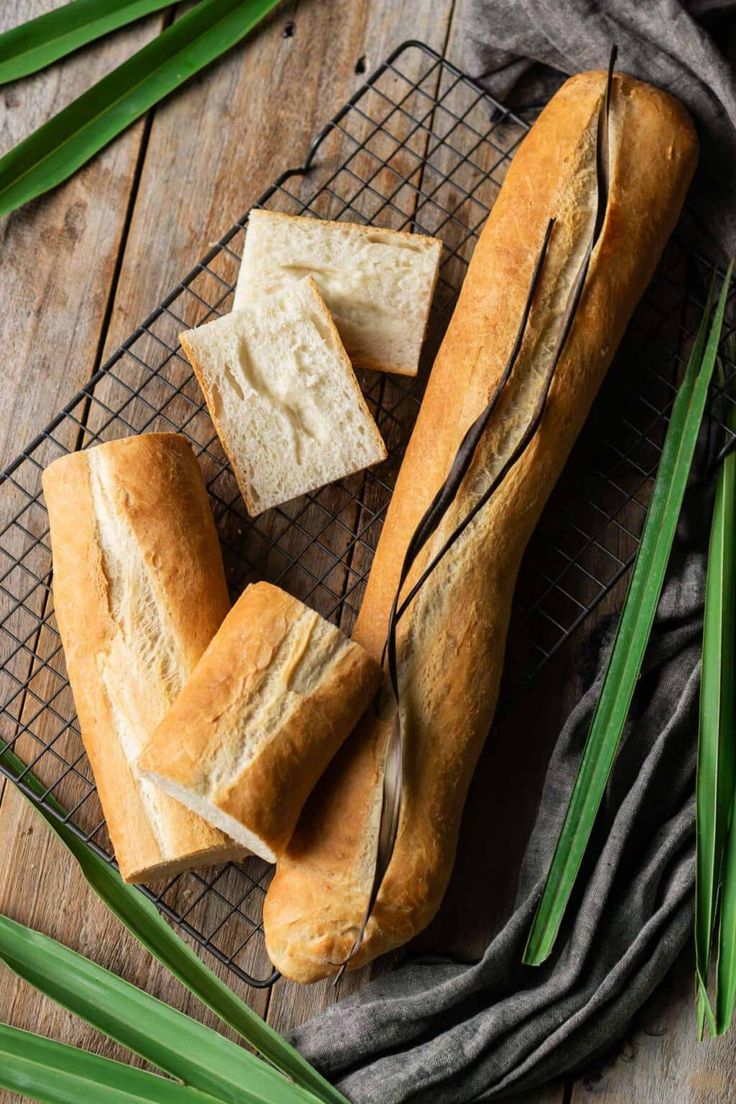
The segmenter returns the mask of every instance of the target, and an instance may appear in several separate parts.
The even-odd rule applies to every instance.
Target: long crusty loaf
[[[697,140],[684,107],[657,89],[617,73],[611,111],[611,186],[605,225],[592,259],[579,311],[557,371],[541,428],[523,457],[420,592],[400,627],[399,658],[405,739],[403,804],[395,850],[353,968],[410,939],[428,924],[439,906],[451,872],[468,784],[495,710],[513,590],[523,550],[579,431],[632,312],[676,222],[697,159]],[[433,371],[382,533],[354,637],[379,656],[408,538],[445,476],[466,428],[488,401],[510,351],[549,217],[557,217],[541,285],[516,369],[457,498],[417,569],[437,550],[510,453],[531,413],[571,283],[594,222],[596,123],[607,76],[596,71],[570,78],[548,105],[518,151],[477,246],[455,313]],[[265,910],[266,943],[274,964],[287,976],[307,982],[332,973],[351,949],[368,897],[373,870],[383,759],[389,724],[369,714],[339,754],[309,802],[268,894]]]
[[[290,839],[306,799],[342,742],[354,727],[378,688],[381,670],[375,659],[314,611],[276,586],[263,582],[248,587],[228,615],[173,706],[137,762],[143,775],[267,861],[275,862]]]
[[[43,474],[43,488],[50,519],[54,574],[54,605],[82,733],[121,873],[128,882],[172,875],[185,867],[220,862],[242,853],[244,849],[138,776],[134,763],[145,742],[166,713],[228,611],[229,604],[220,550],[201,472],[189,442],[175,434],[150,434],[116,441],[57,459]]]

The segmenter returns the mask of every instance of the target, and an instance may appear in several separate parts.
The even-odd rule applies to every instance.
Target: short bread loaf
[[[282,590],[265,582],[249,586],[226,618],[178,698],[139,759],[141,774],[267,861],[276,861],[288,842],[308,794],[368,704],[380,682],[380,665],[359,645],[347,639],[335,626]]]
[[[331,313],[354,366],[412,376],[416,375],[438,273],[443,243],[435,238],[371,226],[323,220],[256,209],[249,216],[244,251],[235,294],[234,308],[244,308],[265,291],[275,291],[306,275],[312,275]]]
[[[385,445],[370,414],[335,326],[311,278],[305,278],[247,304],[244,308],[181,335],[181,343],[194,368],[222,444],[232,467],[251,516],[385,459]]]
[[[151,434],[113,442],[57,459],[43,474],[43,489],[49,514],[54,573],[53,588],[55,611],[84,742],[121,872],[126,881],[143,881],[170,875],[187,867],[221,862],[241,854],[244,849],[140,777],[134,764],[145,743],[165,715],[229,609],[220,549],[200,469],[189,442],[176,434]]]
[[[524,548],[578,433],[635,306],[645,288],[678,217],[697,158],[697,140],[685,108],[660,90],[617,73],[614,79],[611,112],[611,184],[606,219],[595,250],[576,319],[557,369],[540,429],[524,455],[416,597],[399,629],[399,665],[406,746],[403,797],[397,843],[353,969],[410,939],[429,923],[441,902],[451,872],[468,784],[495,710],[514,586]],[[456,499],[409,579],[406,589],[483,492],[517,442],[532,412],[570,291],[595,219],[596,128],[607,74],[592,71],[570,79],[552,99],[517,152],[478,243],[453,318],[434,367],[385,522],[354,636],[376,656],[380,655],[404,554],[413,531],[446,475],[464,433],[489,400],[511,350],[549,217],[557,217],[540,288],[515,371]],[[333,973],[351,950],[367,903],[374,868],[385,745],[394,718],[389,710],[381,720],[371,710],[344,746],[310,800],[270,888],[264,913],[267,948],[274,964],[287,976],[305,982]]]

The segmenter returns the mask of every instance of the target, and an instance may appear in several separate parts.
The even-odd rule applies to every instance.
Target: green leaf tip
[[[171,6],[171,0],[126,0],[113,4],[106,0],[74,0],[0,34],[0,84],[4,84],[30,75],[111,32],[145,16]]]
[[[201,0],[191,10],[0,159],[0,216],[5,215],[64,181],[131,124],[173,91],[240,41],[278,4],[279,0]]]
[[[0,760],[14,778],[22,776],[26,785],[44,805],[28,798],[32,807],[45,821],[77,861],[86,880],[102,901],[139,942],[181,982],[196,998],[285,1075],[326,1104],[348,1104],[345,1097],[333,1086],[276,1031],[242,1001],[197,955],[166,922],[152,903],[136,888],[123,882],[117,870],[79,838],[63,820],[66,811],[47,791],[43,784],[8,746],[0,745]]]

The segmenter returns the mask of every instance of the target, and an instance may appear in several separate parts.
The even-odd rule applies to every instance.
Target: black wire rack
[[[1,739],[27,764],[27,770],[0,769],[34,801],[28,770],[42,780],[44,805],[56,798],[68,812],[61,818],[107,861],[114,862],[89,767],[81,743],[53,611],[47,517],[39,480],[45,466],[61,454],[133,433],[173,429],[186,435],[200,457],[217,521],[233,598],[249,582],[262,577],[281,585],[349,632],[352,627],[401,457],[414,420],[429,367],[445,327],[479,231],[495,199],[526,124],[429,47],[413,41],[398,47],[316,138],[303,165],[283,173],[257,204],[271,209],[375,224],[440,236],[446,248],[419,379],[361,373],[361,384],[390,451],[384,465],[249,519],[176,335],[230,309],[248,215],[227,232],[2,475],[7,523],[0,534]],[[527,554],[519,586],[510,636],[512,681],[519,692],[603,599],[612,602],[634,556],[676,384],[698,320],[712,268],[679,239],[671,245],[648,294],[631,325],[607,383]],[[185,874],[142,890],[176,923],[249,985],[263,988],[275,979],[262,938],[261,909],[271,869],[259,859]],[[730,332],[721,348],[727,377],[735,371]],[[722,412],[714,394],[711,415]]]

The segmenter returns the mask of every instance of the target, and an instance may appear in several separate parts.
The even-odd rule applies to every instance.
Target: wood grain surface
[[[219,235],[244,212],[286,165],[301,161],[317,131],[396,45],[409,37],[424,40],[462,66],[464,0],[285,0],[270,20],[247,41],[148,115],[66,184],[0,222],[0,347],[3,351],[4,388],[0,414],[0,465],[10,461]],[[575,695],[576,648],[571,648],[524,707],[527,730],[537,734],[522,763],[513,731],[503,732],[482,759],[465,818],[460,859],[446,904],[422,943],[477,955],[497,926],[512,895],[518,863],[532,819],[551,742]],[[0,786],[0,911],[51,935],[214,1027],[216,1022],[127,935],[86,887],[73,862],[11,785]],[[733,1099],[734,1043],[696,1044],[689,958],[644,1011],[626,1041],[597,1069],[584,1078],[521,1098],[528,1104],[579,1104],[591,1097],[606,1103],[708,1104]],[[6,150],[158,32],[167,16],[161,14],[118,33],[45,72],[1,90],[0,151]],[[0,968],[0,1020],[129,1061],[129,1056]],[[347,978],[337,991],[330,982],[302,988],[280,980],[270,992],[248,989],[210,959],[209,964],[282,1032],[307,1018],[368,979],[382,964]],[[488,824],[488,786],[514,764],[525,785],[496,804],[496,822]],[[57,6],[59,0],[25,0],[0,7],[1,29]],[[516,826],[502,850],[493,845],[505,817]],[[567,689],[564,701],[554,688],[563,678]],[[18,1099],[0,1091],[2,1104]]]

